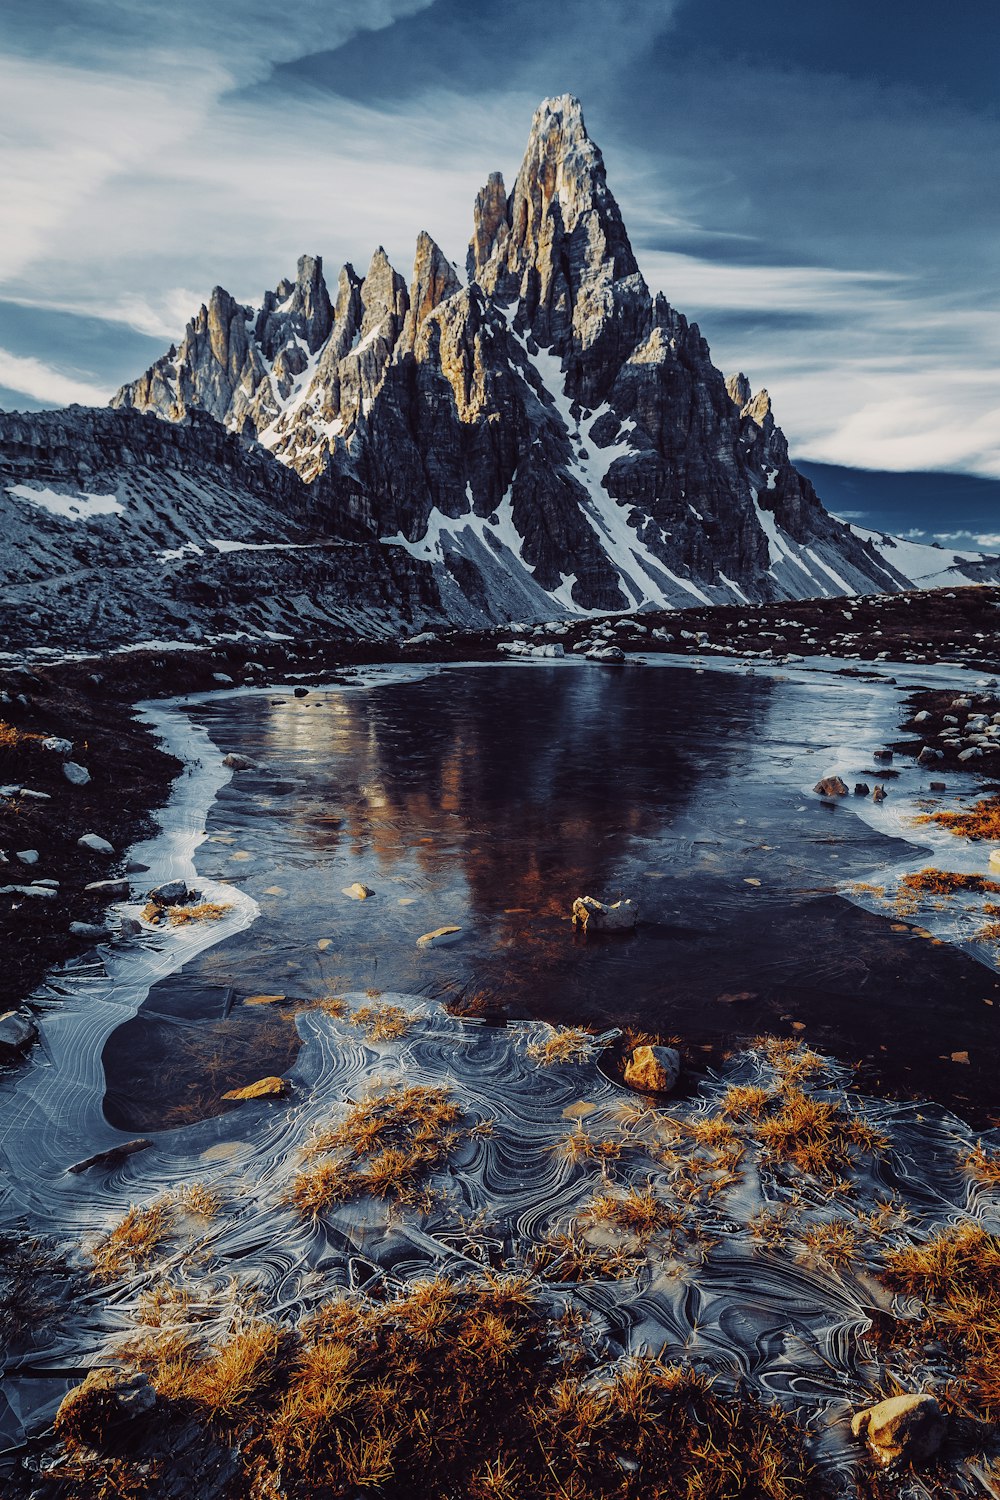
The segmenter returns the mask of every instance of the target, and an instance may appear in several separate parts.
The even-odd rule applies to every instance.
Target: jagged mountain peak
[[[646,294],[618,205],[609,188],[602,153],[587,133],[580,101],[570,94],[543,100],[534,114],[524,156],[511,193],[501,208],[502,176],[494,173],[476,200],[469,273],[489,292],[507,300],[519,298],[519,321],[530,326],[537,341],[546,347],[563,346],[569,337],[585,338],[576,309],[588,293],[634,277],[639,291]]]
[[[723,378],[699,329],[646,286],[578,98],[565,95],[543,100],[534,114],[521,167],[508,194],[502,174],[493,172],[476,198],[466,287],[431,233],[420,231],[409,286],[378,245],[363,277],[345,264],[331,300],[319,255],[306,255],[254,313],[218,288],[187,329],[183,343],[115,397],[115,405],[151,410],[174,421],[200,409],[265,448],[309,482],[319,480],[364,524],[438,568],[457,615],[471,606],[487,617],[552,610],[660,608],[683,602],[726,602],[899,586],[874,553],[824,511],[810,484],[795,470],[765,389],[754,395],[745,374]]]

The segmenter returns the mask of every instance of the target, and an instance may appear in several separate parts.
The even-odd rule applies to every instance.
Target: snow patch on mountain
[[[105,495],[84,493],[68,494],[57,492],[47,487],[19,483],[6,485],[8,493],[56,516],[73,521],[88,520],[103,516],[125,513],[125,508],[115,495]]]

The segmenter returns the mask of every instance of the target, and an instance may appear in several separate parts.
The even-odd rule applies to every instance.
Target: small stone
[[[129,882],[123,878],[93,881],[84,886],[85,893],[102,896],[108,899],[126,899],[129,895]]]
[[[239,753],[233,752],[223,757],[223,764],[227,767],[234,770],[245,771],[253,770],[257,769],[256,763],[248,757]]]
[[[893,750],[883,749],[874,751],[873,758],[877,761],[887,763],[893,761]]]
[[[92,852],[99,853],[110,856],[115,853],[114,847],[106,840],[95,833],[91,832],[80,837],[77,841],[79,847],[88,849]]]
[[[74,785],[82,786],[88,784],[91,779],[89,771],[81,765],[72,761],[66,761],[62,766],[63,773],[67,780]]]
[[[156,906],[163,907],[187,904],[191,894],[184,880],[175,880],[163,884],[150,890],[147,894],[147,900]]]
[[[848,792],[847,786],[840,776],[829,776],[821,779],[814,787],[814,793],[823,796],[845,796]]]
[[[941,781],[931,781],[929,784],[929,790],[933,792],[943,792],[947,790],[947,784]]]
[[[417,939],[416,946],[423,947],[434,947],[446,945],[457,940],[462,930],[459,926],[444,926],[425,934]]]
[[[90,1156],[68,1167],[67,1171],[72,1174],[79,1174],[93,1167],[114,1167],[119,1165],[132,1155],[152,1147],[153,1142],[146,1138],[135,1138],[126,1142]]]
[[[880,785],[876,785],[873,789],[872,796],[874,802],[879,803],[883,802],[887,798],[887,793],[884,787]]]
[[[224,685],[233,685],[234,679],[229,675],[222,672],[215,672],[212,675],[214,681]]]
[[[856,783],[854,789],[854,796],[865,797],[869,796],[870,788],[866,782]]]
[[[30,885],[21,885],[13,884],[0,886],[0,895],[27,896],[31,897],[54,898],[58,893],[57,888],[35,882]]]
[[[37,1038],[38,1034],[37,1028],[31,1016],[24,1011],[12,1010],[0,1015],[0,1061],[9,1061],[17,1057],[29,1048]]]
[[[943,751],[930,746],[925,745],[921,749],[916,759],[918,764],[922,766],[928,766],[936,763],[939,759],[943,758]]]
[[[936,1399],[930,1394],[906,1394],[887,1399],[853,1415],[851,1426],[855,1437],[864,1437],[877,1462],[885,1467],[898,1459],[914,1462],[924,1461],[933,1457],[939,1450],[945,1434],[945,1418]]]
[[[573,923],[587,932],[631,931],[635,928],[639,914],[638,904],[630,899],[624,899],[612,904],[605,904],[590,895],[574,899],[572,910]]]
[[[628,1085],[638,1090],[668,1094],[675,1087],[680,1073],[681,1061],[679,1052],[673,1047],[645,1045],[635,1048],[625,1068],[625,1080]]]
[[[342,893],[355,900],[363,901],[376,894],[373,890],[360,882],[354,882],[353,884],[342,889]]]
[[[308,689],[302,686],[296,686],[293,690],[293,696],[300,699],[306,697],[308,694]]]
[[[67,756],[72,754],[74,746],[72,741],[67,739],[55,736],[50,736],[42,739],[42,748],[51,752]]]
[[[79,921],[74,921],[69,924],[69,932],[74,936],[82,940],[95,941],[106,939],[109,935],[107,929],[100,925]]]
[[[279,1077],[271,1076],[257,1081],[252,1084],[225,1092],[221,1098],[228,1101],[242,1101],[263,1098],[285,1098],[289,1092],[289,1086],[286,1080]]]
[[[40,852],[32,848],[19,851],[15,851],[17,859],[27,865],[35,865],[38,861]]]

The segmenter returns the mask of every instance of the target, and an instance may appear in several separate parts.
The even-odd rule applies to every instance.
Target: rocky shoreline
[[[417,664],[585,656],[603,668],[633,664],[649,652],[686,658],[732,657],[752,667],[830,656],[848,664],[828,668],[842,673],[887,672],[889,661],[962,666],[1000,672],[993,636],[1000,589],[977,587],[963,590],[756,607],[580,618],[478,631],[422,632],[408,640],[223,640],[201,647],[164,643],[96,656],[52,660],[45,655],[0,668],[0,850],[5,861],[0,876],[0,938],[4,946],[3,1005],[9,1010],[23,1004],[48,970],[103,938],[103,913],[126,872],[124,850],[151,830],[151,814],[163,804],[179,766],[136,715],[136,702],[228,688],[273,686],[305,694],[311,686],[350,681],[353,671],[374,664]],[[989,772],[991,747],[1000,730],[987,721],[1000,706],[986,689],[955,712],[956,692],[930,687],[908,698],[909,716],[895,750],[917,757],[923,750],[941,768]]]

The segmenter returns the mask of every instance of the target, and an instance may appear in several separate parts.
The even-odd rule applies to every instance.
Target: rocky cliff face
[[[723,379],[700,332],[643,281],[596,145],[589,138],[577,99],[545,100],[534,117],[523,162],[510,194],[496,172],[477,196],[465,279],[426,232],[420,235],[409,289],[379,248],[362,280],[346,265],[331,298],[318,257],[302,257],[294,281],[282,281],[254,312],[218,288],[188,326],[183,341],[113,401],[175,421],[200,410],[267,450],[325,495],[319,508],[334,535],[346,514],[393,546],[435,566],[446,608],[502,617],[877,591],[903,587],[904,577],[823,509],[810,483],[792,467],[766,391],[753,395],[744,375]]]
[[[312,635],[407,633],[445,619],[433,570],[400,550],[382,547],[339,511],[325,481],[310,486],[256,444],[245,444],[197,410],[175,425],[137,412],[73,408],[52,412],[0,415],[0,635],[7,650],[42,641],[51,648],[98,650],[144,639],[193,642],[220,631]]]

